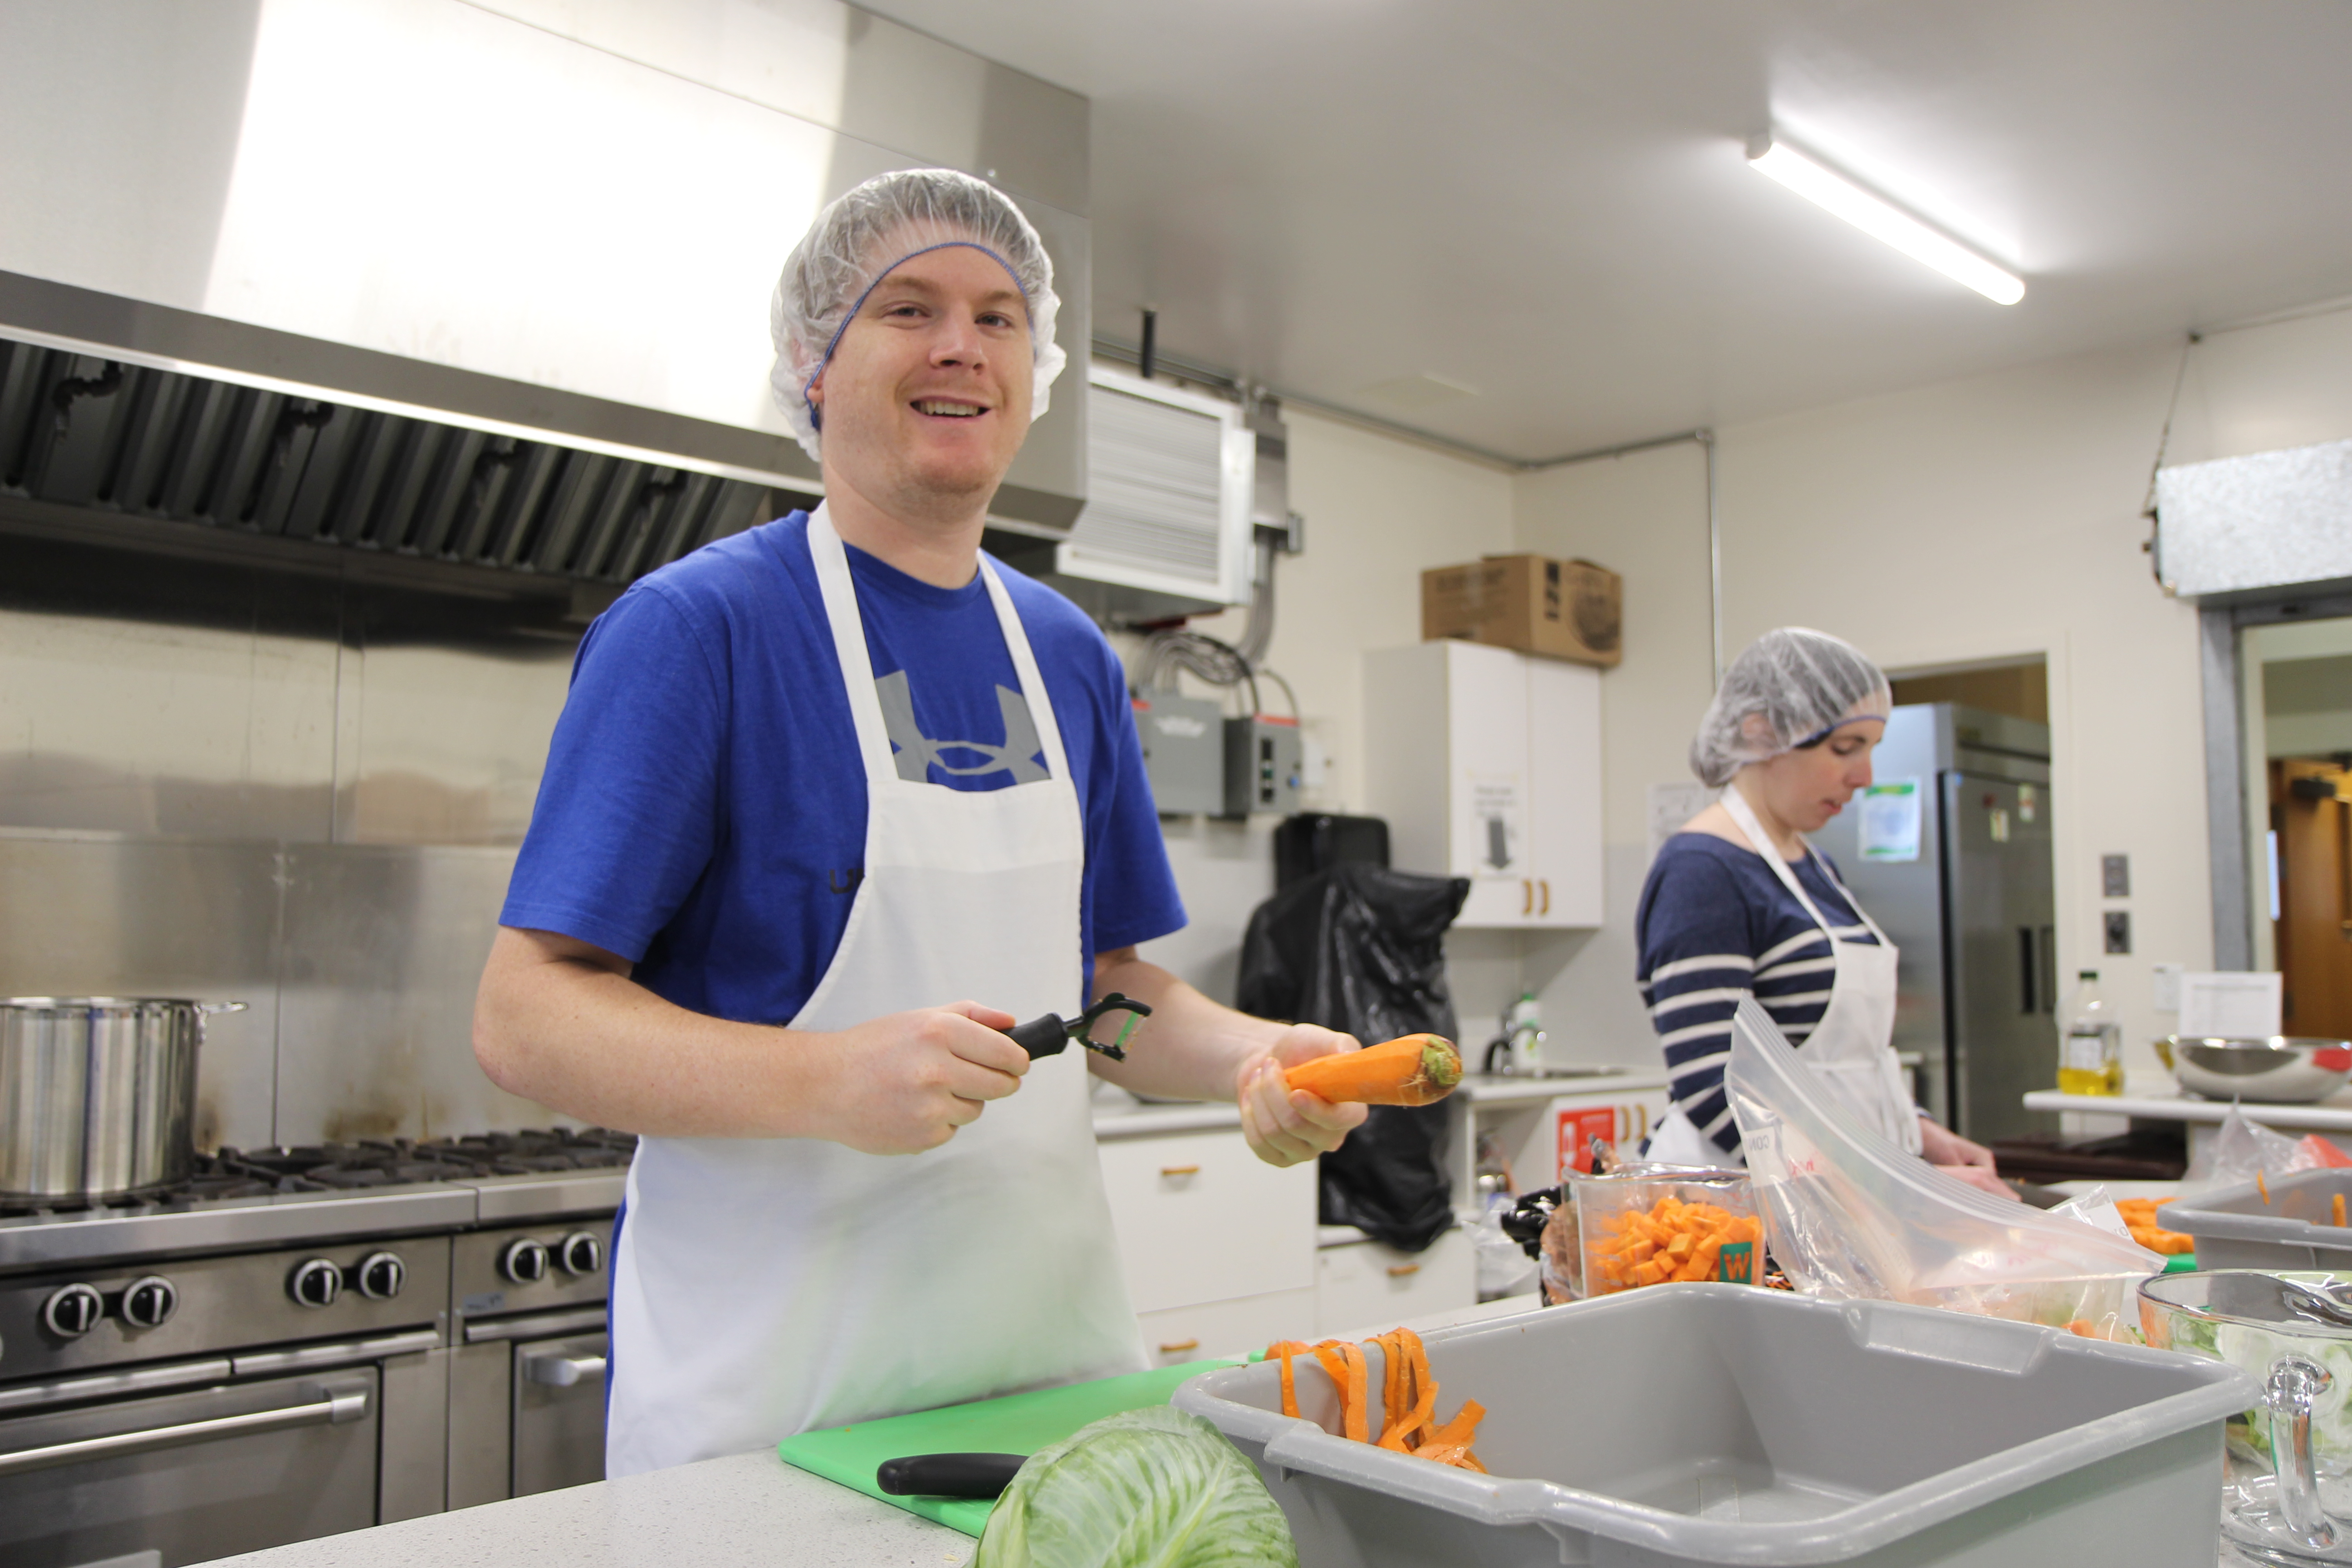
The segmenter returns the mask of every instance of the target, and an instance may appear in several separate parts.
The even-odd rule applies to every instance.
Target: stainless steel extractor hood
[[[1083,363],[1088,334],[1087,100],[833,0],[680,0],[659,7],[581,6],[552,0],[218,0],[197,27],[179,0],[26,0],[0,9],[0,50],[20,65],[0,118],[0,524],[139,545],[346,550],[387,566],[612,586],[822,488],[767,398],[766,293],[788,247],[822,203],[876,173],[922,163],[959,167],[993,181],[1031,216],[1056,263],[1062,338]],[[1075,374],[1034,428],[992,511],[1000,533],[1064,538],[1086,504],[1086,398]],[[98,101],[116,105],[103,137],[68,134]]]
[[[0,273],[0,528],[122,545],[252,553],[255,545],[340,545],[368,553],[425,587],[457,583],[432,567],[490,568],[563,582],[620,586],[698,546],[815,498],[814,467],[790,439],[96,294],[54,283]]]

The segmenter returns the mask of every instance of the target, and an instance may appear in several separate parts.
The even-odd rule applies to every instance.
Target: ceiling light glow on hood
[[[1773,137],[1753,141],[1748,147],[1749,165],[1899,251],[2000,304],[2015,304],[2025,292],[2021,279],[1948,238],[1872,193]]]

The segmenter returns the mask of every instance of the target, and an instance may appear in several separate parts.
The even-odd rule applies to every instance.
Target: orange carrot
[[[1297,1354],[1308,1352],[1309,1347],[1299,1342],[1283,1341],[1270,1347],[1266,1353],[1268,1359],[1277,1359],[1280,1363],[1280,1375],[1283,1413],[1287,1416],[1297,1418],[1300,1414],[1297,1402],[1293,1358]]]
[[[2265,1206],[2270,1205],[2271,1198],[2267,1187],[2264,1172],[2257,1171],[2256,1185]]]
[[[1351,1052],[1339,1052],[1308,1060],[1286,1070],[1288,1087],[1315,1094],[1328,1101],[1412,1106],[1427,1105],[1446,1097],[1459,1082],[1463,1072],[1460,1056],[1452,1043],[1431,1034],[1411,1035]]]
[[[1416,1333],[1402,1327],[1369,1342],[1383,1351],[1382,1428],[1376,1442],[1378,1447],[1486,1474],[1469,1445],[1485,1411],[1475,1401],[1466,1401],[1453,1421],[1441,1427],[1433,1426],[1438,1384],[1429,1370],[1425,1348]],[[1299,1414],[1290,1376],[1292,1358],[1311,1352],[1331,1378],[1340,1398],[1342,1435],[1355,1441],[1370,1441],[1368,1362],[1361,1346],[1335,1340],[1310,1346],[1285,1341],[1269,1347],[1265,1358],[1281,1362],[1284,1376],[1283,1413],[1295,1417]]]
[[[2346,1194],[2340,1192],[2333,1195],[2331,1203],[2332,1224],[2339,1228],[2347,1226],[2347,1201]]]

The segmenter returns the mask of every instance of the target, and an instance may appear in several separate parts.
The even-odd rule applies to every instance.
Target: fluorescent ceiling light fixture
[[[1840,174],[1775,138],[1764,137],[1748,144],[1749,165],[1909,257],[2001,304],[2015,304],[2025,292],[2021,279],[1968,249]]]

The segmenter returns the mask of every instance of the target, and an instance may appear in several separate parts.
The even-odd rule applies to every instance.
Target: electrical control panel
[[[1287,815],[1299,809],[1302,764],[1300,735],[1297,721],[1260,714],[1223,721],[1224,781],[1223,816],[1237,817],[1259,812]]]
[[[1226,733],[1222,704],[1215,700],[1187,697],[1171,691],[1147,690],[1133,698],[1134,714],[1156,809],[1161,814],[1221,813],[1226,809]]]

